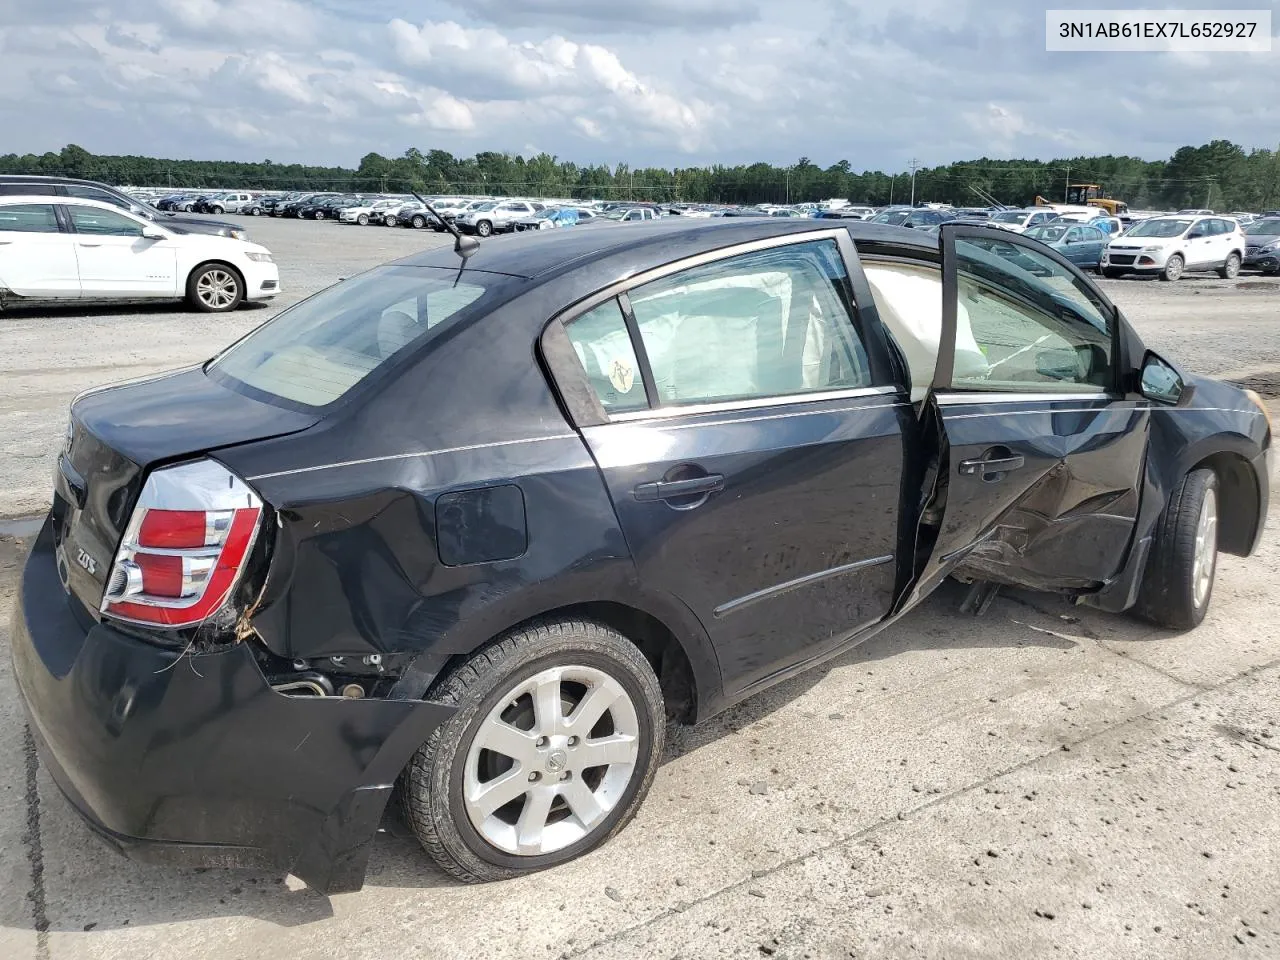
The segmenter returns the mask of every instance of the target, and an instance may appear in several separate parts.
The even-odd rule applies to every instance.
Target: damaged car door
[[[1118,312],[1078,270],[1055,253],[1026,239],[986,228],[945,226],[939,234],[942,251],[942,333],[935,376],[922,415],[940,438],[935,470],[925,498],[916,556],[916,576],[906,602],[921,598],[946,575],[1061,592],[1091,591],[1100,588],[1122,568],[1134,533],[1149,432],[1149,405],[1125,391],[1127,361]],[[958,358],[956,343],[968,346]]]

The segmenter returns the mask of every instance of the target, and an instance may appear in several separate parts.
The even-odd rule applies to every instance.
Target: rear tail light
[[[241,577],[259,528],[263,503],[244,482],[215,461],[203,460],[153,471],[144,486],[114,560],[101,607],[102,614],[118,619],[170,628],[194,626],[209,619],[223,607]]]

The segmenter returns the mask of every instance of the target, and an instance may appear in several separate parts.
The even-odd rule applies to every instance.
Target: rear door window
[[[0,206],[0,232],[37,233],[59,233],[59,228],[53,204],[17,204]]]
[[[872,386],[867,354],[853,324],[847,275],[835,240],[824,239],[745,254],[682,271],[631,290],[630,302],[652,371],[660,405],[682,405],[797,395]]]

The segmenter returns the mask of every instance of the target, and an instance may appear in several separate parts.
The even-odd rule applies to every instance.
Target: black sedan
[[[17,683],[52,778],[96,832],[130,856],[159,863],[257,866],[292,872],[324,892],[358,888],[386,802],[400,783],[413,830],[445,871],[468,881],[505,878],[573,859],[605,841],[633,815],[653,780],[669,722],[697,722],[865,640],[906,613],[945,578],[1052,591],[1181,630],[1196,627],[1209,609],[1218,551],[1247,556],[1258,544],[1269,495],[1272,428],[1256,395],[1185,372],[1150,351],[1096,285],[1052,249],[1005,232],[948,223],[937,236],[859,222],[670,218],[641,231],[621,225],[487,242],[467,260],[433,249],[347,280],[285,311],[202,366],[82,394],[74,403],[49,515],[27,561],[11,633]]]

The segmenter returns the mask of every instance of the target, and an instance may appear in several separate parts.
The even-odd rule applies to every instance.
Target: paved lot
[[[27,958],[480,957],[1088,957],[1212,958],[1280,954],[1280,584],[1280,544],[1274,536],[1254,559],[1223,558],[1211,616],[1199,630],[1180,636],[1034,594],[1003,592],[982,619],[958,615],[959,590],[945,588],[920,610],[848,656],[757,697],[701,728],[681,731],[636,822],[603,851],[555,871],[498,886],[460,887],[435,872],[396,816],[387,817],[363,892],[327,899],[280,877],[137,867],[104,849],[74,817],[34,758],[15,697],[0,702],[0,958]],[[199,360],[274,312],[276,305],[214,321],[168,309],[0,315],[0,518],[33,514],[46,503],[49,468],[71,395],[94,383]],[[1104,282],[1151,344],[1202,372],[1236,376],[1280,371],[1280,288],[1272,281],[1195,279],[1173,285],[1142,281]],[[441,240],[435,234],[252,220],[253,233],[278,253],[289,301],[357,269]],[[0,646],[4,646],[22,541],[0,535]],[[11,692],[8,656],[0,656],[0,691]]]

